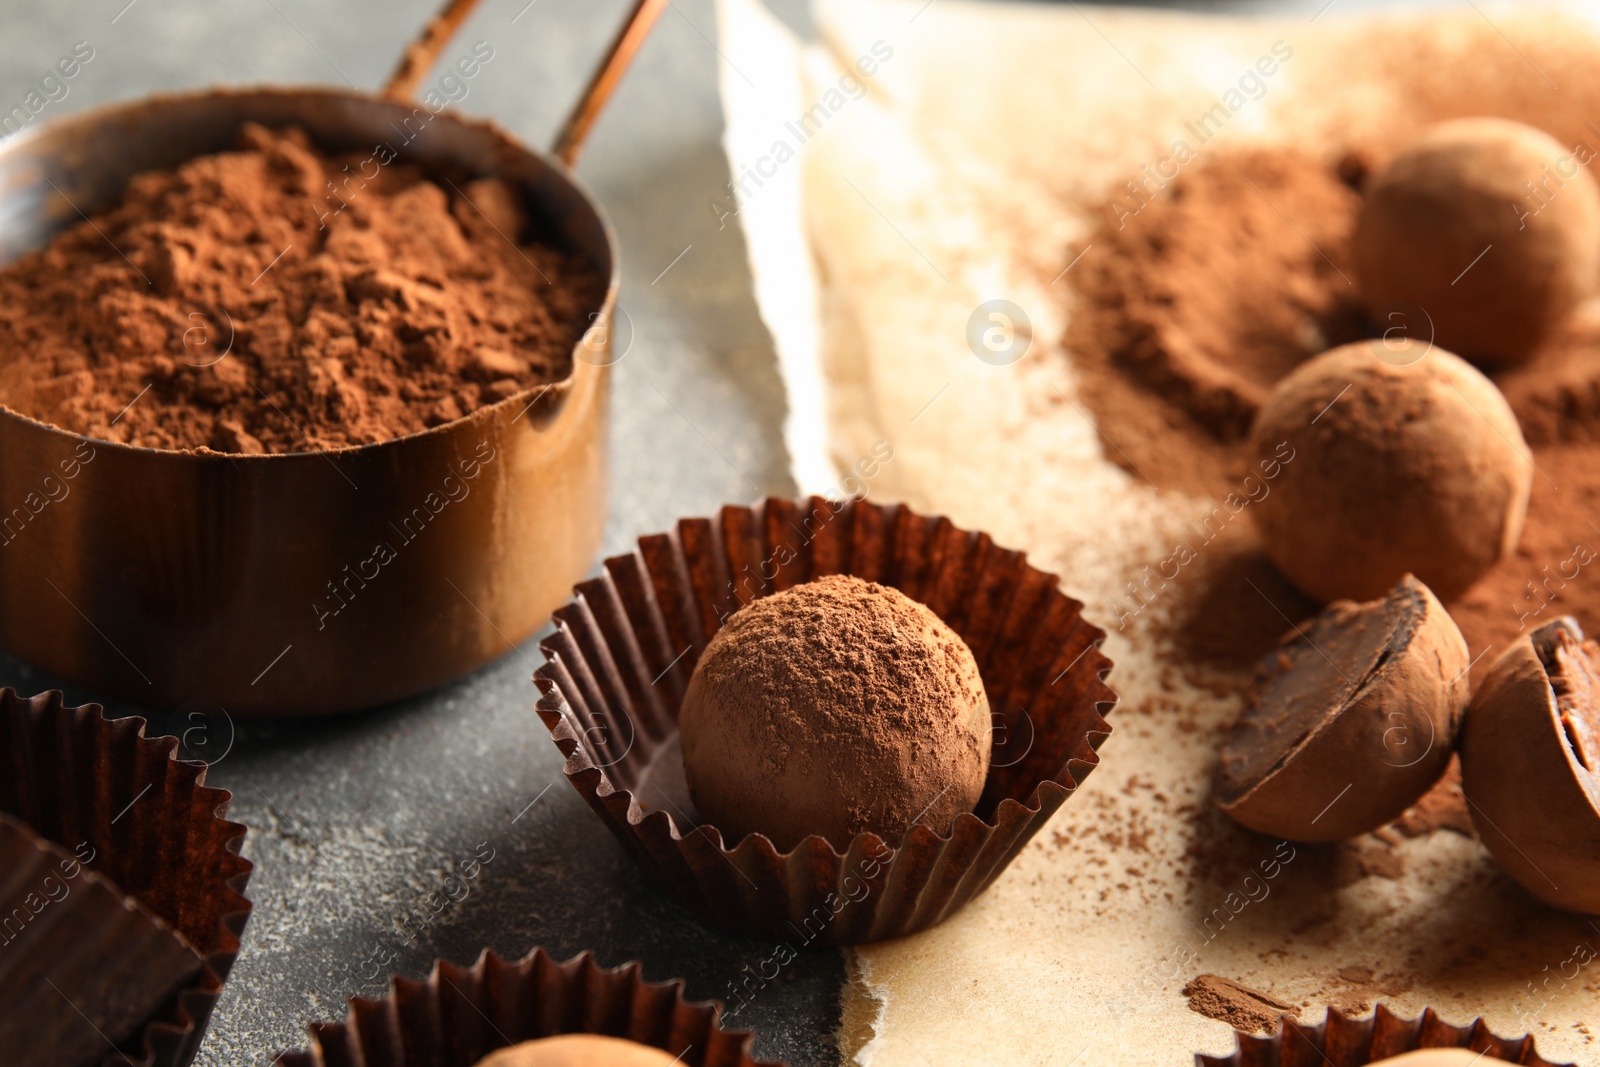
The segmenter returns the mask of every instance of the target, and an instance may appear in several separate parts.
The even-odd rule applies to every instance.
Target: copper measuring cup
[[[312,453],[241,455],[163,450],[93,440],[0,408],[0,642],[25,661],[83,688],[156,708],[204,701],[245,716],[326,713],[367,707],[422,692],[475,669],[533,634],[589,568],[599,547],[606,502],[610,329],[619,276],[616,238],[598,202],[567,170],[593,121],[667,0],[640,0],[549,154],[527,148],[487,122],[427,110],[406,100],[476,1],[453,0],[408,51],[384,95],[320,88],[261,88],[166,95],[91,111],[26,131],[0,145],[0,263],[45,243],[52,233],[115,201],[132,175],[231,147],[242,123],[298,124],[326,151],[364,150],[419,125],[422,131],[398,150],[401,161],[462,166],[476,176],[498,175],[521,187],[535,229],[588,258],[610,281],[565,381],[520,393],[447,424],[378,444]]]

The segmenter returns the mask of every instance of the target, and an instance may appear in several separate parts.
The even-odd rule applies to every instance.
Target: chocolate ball
[[[1292,582],[1319,600],[1368,599],[1379,596],[1405,573],[1413,573],[1446,600],[1458,595],[1517,545],[1526,512],[1533,464],[1512,410],[1499,390],[1468,363],[1441,349],[1401,340],[1360,342],[1319,354],[1279,382],[1257,415],[1250,438],[1254,455],[1277,457],[1282,467],[1266,495],[1249,508],[1267,554]]]
[[[525,1042],[499,1050],[478,1062],[475,1067],[632,1067],[672,1067],[682,1061],[666,1051],[619,1038],[589,1034],[570,1034]]]
[[[1585,638],[1576,620],[1565,616],[1518,639],[1491,667],[1465,716],[1460,745],[1462,788],[1478,833],[1501,867],[1533,896],[1556,907],[1580,913],[1600,914],[1600,709],[1600,645]]]
[[[1296,627],[1261,665],[1243,711],[1224,744],[1212,798],[1225,813],[1248,828],[1290,840],[1313,842],[1345,839],[1377,828],[1397,818],[1438,780],[1447,767],[1468,695],[1468,652],[1460,630],[1428,588],[1408,574],[1385,598],[1368,603],[1336,602],[1309,623]]]
[[[1373,1064],[1389,1064],[1395,1067],[1490,1067],[1503,1061],[1495,1057],[1458,1047],[1454,1048],[1433,1048],[1421,1049],[1374,1061]]]
[[[730,847],[750,833],[763,833],[781,850],[791,850],[810,834],[820,835],[842,853],[856,834],[871,832],[893,844],[917,822],[943,835],[961,812],[970,812],[981,795],[990,759],[990,709],[974,657],[965,643],[928,608],[892,588],[841,574],[823,578],[752,602],[733,615],[711,641],[692,674],[679,716],[684,764],[694,803]]]
[[[1434,342],[1487,365],[1524,362],[1562,317],[1593,290],[1600,267],[1600,188],[1572,151],[1538,129],[1504,119],[1472,117],[1433,126],[1375,176],[1367,192],[1354,237],[1354,264],[1367,306],[1385,326],[1390,308],[1421,307],[1432,322]]]

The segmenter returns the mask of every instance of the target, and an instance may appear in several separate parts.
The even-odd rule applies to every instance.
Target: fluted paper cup
[[[39,876],[44,895],[31,888],[38,912],[29,907],[15,939],[0,948],[0,989],[20,980],[101,992],[106,1003],[79,1005],[64,988],[55,996],[37,996],[25,1017],[11,1015],[0,1027],[16,1022],[37,1033],[71,1034],[86,1041],[89,1059],[69,1059],[61,1046],[41,1062],[52,1066],[94,1063],[118,1067],[181,1067],[193,1058],[235,956],[251,906],[244,893],[252,865],[239,855],[246,828],[224,819],[230,793],[204,786],[205,765],[175,759],[176,738],[146,738],[142,718],[107,719],[98,705],[66,708],[58,691],[28,698],[0,689],[0,812],[13,818],[12,853]],[[120,1032],[95,1034],[94,1013],[102,1010]],[[6,1063],[16,1062],[17,1046],[0,1036]],[[33,854],[15,831],[20,825],[35,837]],[[196,957],[189,968],[173,944],[183,945]],[[81,908],[83,922],[54,921]],[[122,980],[120,994],[108,979]]]
[[[1452,1026],[1430,1007],[1415,1019],[1403,1019],[1379,1004],[1371,1017],[1349,1018],[1331,1007],[1324,1022],[1308,1027],[1291,1016],[1284,1016],[1277,1033],[1264,1037],[1237,1031],[1237,1050],[1227,1057],[1195,1056],[1196,1067],[1359,1067],[1417,1050],[1459,1048],[1482,1054],[1485,1067],[1497,1060],[1541,1067],[1574,1067],[1554,1064],[1538,1056],[1533,1037],[1504,1038],[1494,1034],[1480,1018],[1467,1026]]]
[[[470,1067],[495,1050],[538,1038],[583,1033],[623,1038],[671,1052],[689,1067],[780,1067],[751,1059],[752,1034],[719,1028],[720,1004],[685,1001],[681,981],[647,982],[637,961],[610,970],[599,966],[588,952],[561,963],[542,949],[510,963],[487,951],[469,969],[438,961],[426,981],[393,978],[389,993],[380,999],[352,998],[344,1021],[309,1025],[310,1048],[279,1055],[276,1067]]]
[[[770,498],[757,508],[728,506],[715,518],[684,519],[675,531],[641,538],[635,552],[606,560],[602,576],[578,585],[575,599],[556,613],[557,633],[540,645],[547,661],[535,674],[538,713],[565,757],[567,778],[650,875],[678,900],[710,921],[749,935],[783,938],[791,947],[863,943],[901,936],[939,923],[991,884],[1098,764],[1097,750],[1111,730],[1104,717],[1117,698],[1102,680],[1112,664],[1097,648],[1105,634],[1081,618],[1082,604],[1059,591],[1057,577],[1030,566],[1021,552],[998,547],[988,536],[897,506]],[[893,846],[874,833],[858,834],[842,853],[817,834],[782,853],[761,833],[730,844],[694,811],[682,765],[676,718],[688,680],[707,643],[727,616],[751,600],[838,572],[889,585],[928,606],[965,640],[976,658],[995,718],[994,748],[982,798],[942,835],[918,824]]]

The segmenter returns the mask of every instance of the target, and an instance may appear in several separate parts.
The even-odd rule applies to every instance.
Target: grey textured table
[[[248,824],[254,913],[197,1063],[205,1065],[265,1065],[278,1049],[300,1046],[306,1021],[342,1016],[346,997],[382,993],[389,971],[420,977],[438,956],[469,964],[485,946],[513,959],[540,944],[563,956],[591,948],[606,965],[641,959],[648,979],[684,978],[693,998],[723,997],[742,967],[764,960],[769,947],[707,930],[653,889],[560,774],[560,757],[532,711],[536,640],[495,664],[430,696],[353,717],[239,725],[231,749],[212,767],[210,783],[233,790],[232,817]],[[785,405],[768,337],[755,311],[740,231],[718,228],[706,202],[725,192],[714,14],[709,0],[677,0],[664,16],[592,137],[578,171],[609,210],[623,250],[622,302],[635,336],[615,375],[612,503],[604,551],[612,553],[685,515],[792,489],[779,431]],[[376,88],[437,0],[318,3],[313,0],[100,0],[71,4],[5,3],[0,48],[0,111],[9,110],[76,41],[89,41],[95,57],[37,120],[157,91],[218,83],[313,82]],[[622,0],[486,0],[444,57],[486,40],[496,53],[458,107],[496,120],[531,144],[545,146],[629,6]],[[830,1063],[842,964],[837,952],[804,953],[735,1020],[760,1032],[759,1054],[800,1064]],[[458,864],[487,848],[494,850],[472,890],[408,943],[399,926]],[[59,683],[1,655],[0,681],[30,693]],[[362,962],[390,950],[396,958],[377,978]],[[228,742],[218,725],[211,758]],[[75,701],[98,696],[68,688]]]

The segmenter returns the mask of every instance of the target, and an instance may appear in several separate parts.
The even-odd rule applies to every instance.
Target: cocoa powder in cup
[[[605,281],[588,261],[536,239],[519,190],[504,179],[424,172],[382,144],[366,152],[332,155],[317,148],[303,131],[246,124],[234,150],[198,157],[173,169],[135,175],[118,205],[59,233],[49,244],[0,269],[0,403],[27,416],[91,437],[149,447],[246,453],[304,451],[370,444],[424,430],[570,374],[572,351],[604,297]]]

